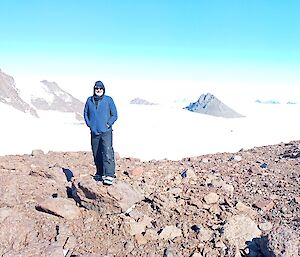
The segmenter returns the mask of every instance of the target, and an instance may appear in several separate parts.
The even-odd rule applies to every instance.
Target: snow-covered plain
[[[236,152],[242,148],[247,149],[252,147],[291,141],[300,139],[300,125],[298,118],[300,111],[299,104],[280,104],[276,105],[255,103],[255,102],[248,103],[235,110],[247,116],[243,118],[228,119],[190,112],[181,108],[180,104],[172,105],[151,105],[147,106],[116,102],[118,110],[119,118],[114,126],[114,149],[123,157],[135,157],[144,160],[168,158],[175,160],[204,154],[220,152]],[[35,118],[29,114],[25,114],[4,104],[0,104],[1,125],[0,142],[0,155],[30,153],[34,149],[41,149],[46,152],[51,151],[90,151],[90,137],[89,130],[84,124],[74,120],[74,114],[70,114],[50,111],[39,112],[40,118]]]

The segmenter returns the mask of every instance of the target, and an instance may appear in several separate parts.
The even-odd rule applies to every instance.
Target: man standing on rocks
[[[91,145],[95,164],[97,169],[95,178],[98,182],[102,180],[104,184],[108,185],[112,185],[115,177],[115,163],[114,152],[112,142],[112,126],[117,119],[117,110],[113,100],[110,96],[105,95],[105,89],[104,84],[100,81],[96,81],[94,87],[93,92],[93,96],[88,97],[85,105],[84,112],[84,117],[86,124],[90,129],[91,133]]]

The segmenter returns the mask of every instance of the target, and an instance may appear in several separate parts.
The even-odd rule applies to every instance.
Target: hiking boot
[[[105,175],[105,179],[103,181],[104,184],[107,185],[112,185],[114,181],[114,177],[106,176]]]

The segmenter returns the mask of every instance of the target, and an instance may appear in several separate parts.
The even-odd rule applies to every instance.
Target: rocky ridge
[[[0,70],[0,102],[11,106],[22,112],[31,114],[36,117],[39,117],[38,112],[47,110],[63,112],[74,113],[76,120],[83,121],[83,114],[84,103],[79,100],[68,93],[58,86],[57,82],[50,82],[46,80],[41,81],[39,87],[37,91],[42,91],[42,95],[30,95],[30,99],[27,99],[27,103],[22,97],[13,77],[5,73]],[[36,91],[34,94],[38,94]]]
[[[81,101],[75,98],[70,94],[60,88],[56,82],[50,82],[46,80],[42,80],[44,81],[41,81],[42,86],[43,84],[44,90],[47,94],[51,95],[52,101],[50,102],[46,100],[42,97],[32,97],[31,102],[34,107],[38,110],[51,110],[63,112],[74,112],[75,114],[76,119],[81,120],[83,120],[83,114],[82,116],[84,105]]]
[[[300,220],[300,195],[299,191],[300,175],[300,140],[288,143],[254,148],[233,153],[222,153],[185,158],[179,161],[155,160],[145,162],[132,158],[120,158],[116,153],[116,165],[117,181],[111,188],[93,179],[94,169],[91,152],[50,152],[46,154],[39,150],[35,150],[29,155],[0,156],[0,256],[83,256],[87,257],[106,256],[236,256],[299,256]]]

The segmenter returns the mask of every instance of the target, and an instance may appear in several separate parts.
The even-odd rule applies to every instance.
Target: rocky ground
[[[31,155],[0,156],[0,256],[82,256],[86,257],[107,256],[164,256],[168,257],[183,256],[252,256],[299,256],[300,220],[300,140],[276,145],[259,147],[234,153],[221,153],[183,159],[179,161],[155,160],[145,162],[131,158],[116,158],[117,182],[112,186],[105,186],[93,179],[94,169],[91,152],[50,152],[46,154],[38,150],[33,151]]]

